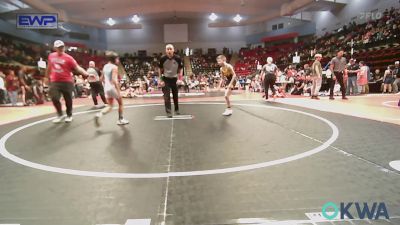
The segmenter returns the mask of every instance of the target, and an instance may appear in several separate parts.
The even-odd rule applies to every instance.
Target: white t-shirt
[[[4,80],[1,76],[0,78],[0,89],[5,90],[5,85]]]

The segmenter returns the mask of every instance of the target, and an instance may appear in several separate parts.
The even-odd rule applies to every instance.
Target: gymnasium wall
[[[302,23],[299,25],[277,30],[264,32],[247,36],[246,38],[246,42],[253,45],[261,45],[261,39],[265,37],[268,37],[281,35],[294,32],[299,34],[299,36],[303,36],[316,34],[315,33],[315,27],[316,27],[315,23],[309,22],[305,23]]]
[[[187,47],[192,48],[202,48],[204,52],[209,48],[215,48],[220,52],[225,47],[238,51],[242,47],[246,46],[246,36],[245,27],[213,28],[209,28],[207,19],[201,18],[203,19],[176,19],[164,20],[142,21],[143,27],[142,29],[125,30],[107,30],[106,33],[108,48],[121,52],[135,52],[139,50],[147,50],[148,54],[163,52],[165,47],[164,38],[164,24],[188,24],[188,30],[189,42],[185,43],[175,43],[176,49],[182,49]]]

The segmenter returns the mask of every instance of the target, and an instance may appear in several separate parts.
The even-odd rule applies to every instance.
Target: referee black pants
[[[340,86],[340,89],[342,93],[342,98],[345,98],[346,96],[346,87],[344,83],[344,77],[343,73],[339,72],[334,72],[336,79]],[[333,97],[333,90],[331,90],[330,95],[330,97]]]
[[[264,87],[265,93],[265,97],[267,100],[269,96],[268,95],[269,88],[271,88],[271,89],[273,93],[274,96],[276,93],[276,91],[274,87],[276,80],[276,76],[273,74],[266,74],[264,80]]]
[[[99,81],[95,82],[91,82],[89,83],[91,88],[91,93],[92,99],[94,103],[94,105],[98,105],[97,96],[97,95],[101,95],[100,96],[104,104],[108,104],[107,103],[105,95],[103,86],[101,82]]]
[[[170,93],[172,90],[173,99],[174,103],[175,111],[179,111],[178,98],[178,87],[176,83],[177,83],[177,78],[168,78],[164,77],[163,80],[165,84],[165,85],[162,89],[164,96],[165,107],[166,113],[170,114],[171,112],[171,102]]]

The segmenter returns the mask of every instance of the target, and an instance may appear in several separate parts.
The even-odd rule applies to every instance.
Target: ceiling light
[[[210,20],[214,21],[219,17],[214,13],[212,13],[209,17]]]
[[[242,19],[242,17],[238,14],[232,19],[236,22],[239,23]]]
[[[138,23],[140,21],[140,17],[139,19],[138,15],[134,15],[132,18],[132,20],[134,23]]]
[[[116,22],[111,18],[107,18],[109,19],[105,22],[110,26],[116,25],[115,24]]]

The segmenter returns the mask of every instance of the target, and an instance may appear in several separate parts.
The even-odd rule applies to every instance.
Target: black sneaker
[[[167,113],[167,117],[170,118],[172,118],[173,117],[171,113]]]
[[[179,111],[175,111],[174,114],[177,115],[181,115]]]

